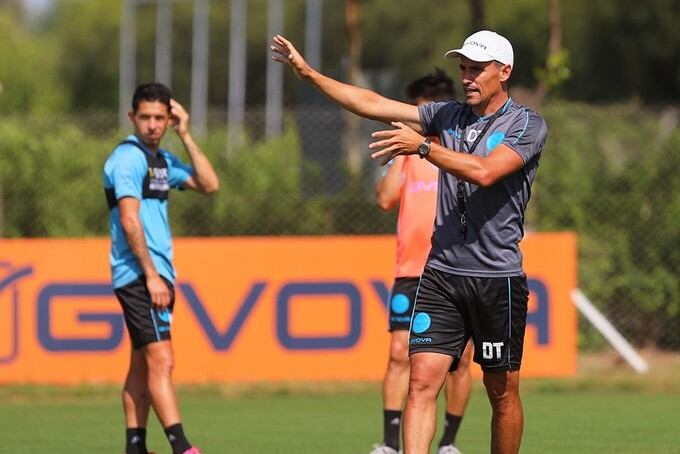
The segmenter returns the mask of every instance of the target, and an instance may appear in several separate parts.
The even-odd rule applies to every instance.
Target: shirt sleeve
[[[464,104],[456,101],[446,101],[444,102],[431,102],[418,106],[420,119],[421,128],[426,136],[432,136],[439,137],[442,131],[452,128],[455,128],[454,124],[459,121],[459,117],[462,111]]]
[[[426,136],[438,136],[441,129],[439,122],[439,117],[437,114],[443,106],[444,107],[447,103],[445,102],[428,102],[430,103],[421,104],[418,108],[420,119],[421,128]]]
[[[116,157],[111,170],[111,180],[115,194],[116,199],[118,200],[124,197],[133,197],[140,200],[142,199],[142,190],[143,182],[147,169],[146,161],[144,157],[138,150],[126,148],[117,150]]]
[[[523,160],[525,164],[542,151],[547,137],[547,126],[544,120],[540,115],[533,111],[525,109],[522,114],[518,116],[509,129],[502,143],[517,152]]]
[[[188,180],[188,178],[194,174],[194,168],[191,166],[182,162],[178,157],[169,152],[164,152],[164,156],[168,165],[168,172],[169,184],[171,188],[182,189],[183,184]]]

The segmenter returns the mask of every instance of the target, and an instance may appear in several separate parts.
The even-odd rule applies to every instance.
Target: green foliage
[[[548,59],[548,2],[535,0],[485,0],[486,26],[510,37],[515,51],[514,85],[532,88],[542,81],[553,87],[560,85],[558,95],[565,98],[592,101],[627,100],[633,98],[655,101],[677,101],[680,97],[680,87],[678,83],[680,36],[676,22],[680,14],[680,3],[676,0],[659,0],[646,4],[632,0],[577,0],[560,2],[563,52]],[[0,6],[0,28],[4,33],[0,45],[0,81],[5,88],[0,94],[0,113],[30,111],[38,108],[51,112],[116,108],[118,92],[118,54],[121,1],[76,1],[56,0],[53,13],[43,23],[30,27],[24,25],[16,7]],[[362,43],[362,66],[367,72],[388,73],[396,90],[392,95],[402,97],[400,87],[438,65],[457,77],[457,63],[442,59],[444,51],[459,46],[467,35],[472,32],[470,2],[464,0],[403,2],[396,8],[393,0],[360,1],[360,28]],[[212,108],[223,109],[227,99],[230,1],[212,1],[210,8],[209,104]],[[267,0],[252,0],[247,3],[247,101],[252,104],[261,104],[265,97],[267,53]],[[188,99],[190,90],[192,7],[190,2],[173,2],[173,88],[179,99]],[[344,0],[325,0],[323,8],[322,70],[342,79],[345,74],[346,37]],[[154,79],[156,9],[152,2],[140,2],[137,11],[137,82]],[[304,0],[286,0],[283,33],[289,37],[304,52],[305,6]],[[296,90],[285,90],[286,102],[295,102]],[[285,72],[290,84],[296,78],[289,72]]]
[[[46,117],[27,116],[15,118],[4,118],[0,123],[0,182],[2,186],[4,213],[4,223],[0,228],[4,237],[32,237],[55,236],[63,237],[102,234],[106,231],[106,208],[103,203],[103,191],[101,181],[102,152],[106,146],[101,138],[86,135],[78,126]]]
[[[0,44],[0,114],[4,113],[57,111],[65,106],[65,97],[63,93],[63,87],[55,77],[56,60],[53,52],[55,45],[47,40],[34,38],[16,22],[16,18],[10,13],[10,9],[2,6],[0,1],[0,29],[2,33]]]
[[[121,9],[118,1],[88,1],[68,2],[59,1],[57,5],[53,28],[48,34],[58,43],[56,48],[59,58],[59,63],[55,71],[66,86],[70,104],[75,111],[84,108],[111,108],[117,105],[118,86],[119,18]],[[142,26],[141,38],[149,41],[149,32]]]
[[[198,194],[173,194],[171,214],[174,221],[173,231],[180,235],[217,235],[312,234],[328,229],[328,214],[322,210],[320,200],[305,197],[302,190],[301,174],[307,165],[302,159],[297,136],[291,127],[284,135],[265,143],[247,143],[240,148],[227,154],[226,133],[211,134],[204,147],[219,175],[221,187],[219,191],[207,199]],[[179,150],[178,146],[171,145],[172,149]]]
[[[575,104],[553,104],[544,110],[550,129],[550,134],[537,179],[530,222],[539,230],[575,230],[579,235],[579,284],[593,301],[598,301],[623,332],[635,333],[661,347],[678,347],[677,327],[680,322],[680,285],[676,271],[680,266],[679,239],[677,221],[680,211],[680,131],[676,126],[665,126],[659,114],[632,104],[598,108]],[[630,316],[630,307],[635,307],[635,316]],[[625,307],[626,317],[620,316]]]
[[[561,49],[558,53],[549,56],[545,67],[535,69],[536,79],[544,83],[547,88],[554,89],[559,87],[570,78],[572,74],[569,65],[569,54],[565,49]]]

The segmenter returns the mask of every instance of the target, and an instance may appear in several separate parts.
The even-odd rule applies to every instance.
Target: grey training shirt
[[[502,109],[500,114],[476,146],[473,155],[488,156],[500,143],[517,152],[524,162],[524,166],[516,172],[486,188],[465,182],[467,195],[466,204],[467,233],[464,241],[461,234],[457,195],[458,178],[444,171],[440,171],[438,190],[439,194],[431,250],[426,266],[453,274],[482,277],[501,277],[522,275],[522,257],[518,244],[523,236],[524,212],[530,196],[540,157],[547,135],[547,124],[539,114],[509,99]],[[466,104],[457,102],[436,102],[419,106],[420,122],[425,135],[439,137],[441,144],[454,152],[467,152],[492,116],[478,117]]]

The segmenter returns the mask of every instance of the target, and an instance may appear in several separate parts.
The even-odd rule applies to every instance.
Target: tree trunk
[[[561,40],[562,36],[561,31],[561,25],[560,4],[559,0],[549,0],[549,5],[548,15],[549,23],[549,31],[547,55],[545,71],[546,71],[544,78],[540,81],[535,94],[536,99],[535,104],[536,107],[540,106],[543,102],[550,88],[547,80],[550,76],[552,69],[550,63],[551,59],[555,58],[561,51]]]
[[[484,0],[470,0],[471,17],[472,21],[473,32],[486,29],[486,24],[484,10]]]

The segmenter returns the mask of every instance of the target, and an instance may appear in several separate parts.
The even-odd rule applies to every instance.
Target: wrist
[[[147,280],[155,279],[160,277],[160,275],[155,268],[151,268],[153,269],[148,269],[144,271],[144,275]]]
[[[430,138],[426,137],[422,143],[418,146],[417,151],[418,156],[422,159],[426,158],[428,154],[429,154],[431,150],[432,142]]]

